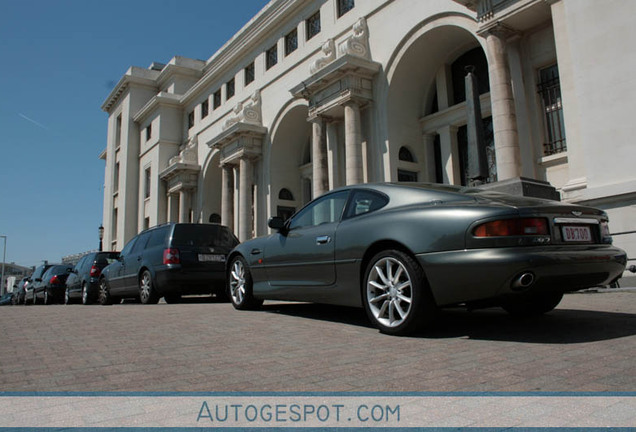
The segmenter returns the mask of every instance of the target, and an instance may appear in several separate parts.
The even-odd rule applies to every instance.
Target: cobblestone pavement
[[[261,312],[236,311],[228,304],[204,303],[144,305],[128,304],[109,306],[16,306],[0,308],[0,391],[544,391],[636,391],[636,289],[567,295],[556,311],[537,319],[517,321],[498,309],[469,312],[461,310],[446,311],[432,329],[414,337],[393,337],[384,335],[369,326],[363,310],[308,304],[267,303]]]

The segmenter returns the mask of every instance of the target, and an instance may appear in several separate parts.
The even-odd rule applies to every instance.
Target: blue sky
[[[94,249],[98,246],[98,228],[102,220],[104,164],[98,157],[106,145],[107,114],[100,110],[102,102],[130,65],[148,67],[153,61],[166,62],[176,55],[206,60],[267,4],[268,0],[55,0],[0,0],[0,235],[7,235],[7,261],[29,266],[40,264],[42,260],[59,261],[62,256]]]

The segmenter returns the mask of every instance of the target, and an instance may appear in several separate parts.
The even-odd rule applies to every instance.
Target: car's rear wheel
[[[107,282],[103,277],[99,282],[98,301],[100,305],[108,305],[112,304],[112,300]]]
[[[85,281],[82,286],[82,304],[84,305],[88,305],[91,303],[91,299],[89,298],[88,287],[87,283]]]
[[[505,311],[514,316],[525,317],[539,316],[551,311],[556,308],[563,298],[563,293],[557,292],[552,292],[548,293],[545,293],[530,295],[508,300],[501,305]]]
[[[34,290],[33,293],[33,300],[32,298],[33,305],[36,305],[37,303],[37,296]]]
[[[231,263],[228,278],[228,288],[230,300],[235,308],[241,310],[258,309],[264,301],[253,297],[253,282],[250,270],[244,258],[240,256],[236,256]]]
[[[399,250],[388,250],[377,254],[370,261],[365,274],[363,292],[365,309],[371,321],[381,332],[396,335],[407,335],[417,330],[435,317],[436,309],[435,303],[426,284],[423,271],[416,261],[409,255]]]
[[[43,303],[44,305],[48,305],[51,304],[51,300],[49,296],[48,291],[49,290],[45,289],[43,295],[44,293],[44,298]]]
[[[67,305],[71,304],[71,300],[68,288],[66,290],[65,288],[64,303],[66,305]]]
[[[139,297],[142,304],[155,304],[159,302],[159,297],[156,292],[153,286],[152,280],[152,276],[148,270],[144,270],[139,280]]]

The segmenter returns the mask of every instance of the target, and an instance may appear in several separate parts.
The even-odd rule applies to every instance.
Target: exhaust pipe
[[[513,279],[511,286],[512,290],[522,290],[527,288],[531,286],[535,281],[535,277],[533,273],[529,272],[526,272],[519,275]]]

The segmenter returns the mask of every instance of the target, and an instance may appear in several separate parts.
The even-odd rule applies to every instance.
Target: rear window
[[[119,256],[119,252],[109,252],[105,253],[102,253],[98,254],[95,258],[95,263],[98,265],[104,265],[104,266],[112,263],[117,260]]]
[[[225,247],[232,248],[238,244],[236,237],[231,233],[227,227],[219,225],[209,224],[211,225],[204,224],[200,225],[176,225],[173,232],[172,245],[174,247],[184,246],[205,247]]]
[[[47,273],[52,274],[59,274],[63,273],[68,272],[72,269],[72,265],[55,265],[47,271]]]

